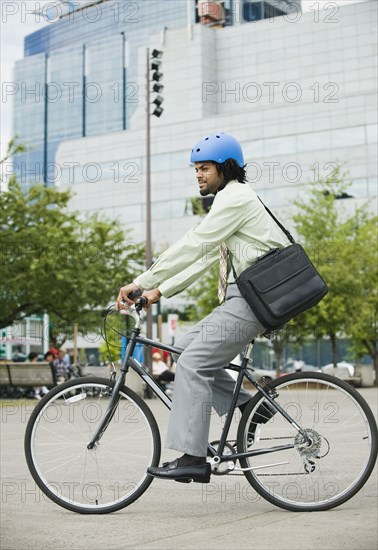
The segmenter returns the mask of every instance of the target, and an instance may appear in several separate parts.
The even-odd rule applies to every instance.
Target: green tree
[[[14,137],[16,138],[11,139],[8,145],[7,150],[7,151],[4,158],[0,160],[0,165],[4,164],[7,160],[13,156],[13,155],[22,153],[27,151],[28,150],[26,146],[17,142],[17,136]]]
[[[342,176],[339,167],[330,177],[312,184],[308,200],[296,201],[295,204],[299,210],[294,219],[300,239],[311,259],[326,281],[329,287],[329,293],[316,307],[309,310],[300,316],[300,320],[303,330],[313,335],[317,338],[328,336],[331,342],[333,363],[337,364],[337,341],[340,333],[345,333],[348,302],[344,299],[349,293],[351,273],[344,266],[340,256],[340,249],[346,245],[345,238],[345,231],[340,222],[339,215],[336,205],[336,196],[342,195],[345,191],[346,185]]]
[[[122,353],[123,337],[125,336],[130,337],[132,330],[135,326],[135,322],[130,315],[122,315],[115,313],[107,316],[103,332],[104,340],[99,349],[101,360],[108,363],[110,361],[115,362],[120,360]]]
[[[8,190],[0,194],[1,257],[0,278],[0,327],[6,327],[32,314],[49,313],[55,335],[72,329],[73,323],[79,323],[79,332],[83,333],[99,325],[101,310],[111,301],[115,300],[120,286],[135,276],[136,268],[139,272],[143,254],[140,246],[126,239],[126,235],[117,222],[107,220],[95,214],[84,218],[79,213],[67,211],[67,204],[72,194],[39,185],[32,186],[24,194],[14,176],[9,181]]]
[[[372,359],[375,371],[377,386],[378,383],[378,283],[377,268],[378,264],[377,243],[377,218],[364,215],[362,220],[358,220],[357,236],[350,245],[351,253],[345,259],[349,269],[354,275],[353,285],[350,295],[350,306],[354,314],[348,317],[346,321],[346,331],[351,340],[351,347],[356,359],[368,354]]]
[[[284,350],[288,343],[292,343],[298,345],[302,344],[304,340],[304,336],[300,326],[297,322],[297,319],[294,319],[289,322],[280,330],[270,332],[267,333],[267,337],[270,342],[275,355],[276,373],[278,377],[280,373],[280,368],[282,365],[281,357]]]
[[[215,263],[209,270],[207,274],[201,277],[200,281],[195,283],[188,288],[187,295],[193,303],[189,307],[187,310],[188,317],[190,321],[197,322],[213,311],[215,307],[219,306],[218,291],[219,267],[219,263]]]
[[[296,322],[300,325],[303,332],[319,337],[329,336],[332,348],[333,364],[337,364],[337,342],[340,335],[352,336],[351,327],[362,323],[365,327],[367,320],[363,311],[368,310],[367,316],[371,324],[372,311],[365,298],[366,292],[370,292],[371,283],[367,286],[367,280],[363,273],[364,270],[369,271],[369,280],[373,279],[371,268],[375,255],[375,242],[371,230],[367,231],[376,221],[369,213],[366,205],[351,213],[342,208],[337,199],[345,197],[348,185],[345,173],[338,167],[331,176],[313,184],[307,201],[296,201],[295,204],[299,210],[294,216],[298,233],[301,241],[309,255],[329,286],[329,293],[316,307],[309,310],[297,318]]]

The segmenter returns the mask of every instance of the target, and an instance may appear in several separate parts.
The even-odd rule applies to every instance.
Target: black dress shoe
[[[210,463],[188,465],[184,466],[179,466],[179,459],[176,459],[170,462],[164,463],[162,467],[151,467],[147,469],[147,473],[152,476],[163,479],[170,479],[182,482],[188,482],[192,481],[202,483],[207,483],[210,481],[211,469]]]

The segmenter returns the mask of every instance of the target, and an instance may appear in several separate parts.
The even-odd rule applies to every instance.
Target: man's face
[[[223,182],[223,176],[220,176],[217,171],[214,163],[209,161],[202,162],[196,162],[195,165],[196,177],[199,184],[199,191],[202,196],[206,196],[210,194],[215,194]]]

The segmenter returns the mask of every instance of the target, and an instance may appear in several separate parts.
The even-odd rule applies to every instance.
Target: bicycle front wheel
[[[125,386],[121,388],[118,405],[114,415],[98,444],[91,450],[87,446],[103,417],[109,402],[108,380],[95,377],[86,377],[66,382],[56,387],[43,398],[34,409],[27,426],[25,437],[25,452],[28,466],[35,481],[40,488],[51,500],[69,510],[85,514],[103,514],[121,509],[135,501],[150,485],[153,478],[146,473],[147,467],[159,465],[161,447],[159,430],[154,417],[145,402]]]
[[[273,414],[262,404],[266,401],[261,393],[257,394],[245,409],[238,429],[237,440],[238,453],[259,449],[265,449],[272,452],[240,460],[241,467],[249,469],[243,473],[251,485],[263,498],[280,507],[295,511],[305,511],[326,510],[340,505],[357,493],[368,479],[374,467],[377,455],[377,426],[373,415],[367,403],[355,389],[335,377],[319,373],[308,373],[304,372],[286,376],[269,384],[278,394],[276,401],[304,431],[310,440],[310,445],[304,444],[303,437],[279,411]]]

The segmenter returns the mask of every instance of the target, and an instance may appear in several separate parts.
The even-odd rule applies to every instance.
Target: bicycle
[[[248,363],[254,346],[252,341],[240,366],[229,364],[227,368],[238,372],[231,404],[219,440],[208,445],[208,459],[213,475],[241,474],[262,497],[278,507],[294,511],[320,511],[339,506],[358,492],[369,478],[377,458],[377,426],[372,412],[364,399],[354,388],[332,376],[314,372],[293,373],[268,383],[254,376],[252,367]],[[36,406],[28,422],[25,437],[25,451],[28,467],[37,485],[51,500],[70,511],[86,514],[102,514],[114,512],[131,504],[145,492],[154,479],[146,473],[147,467],[159,465],[161,447],[159,430],[156,420],[145,401],[124,384],[130,367],[139,375],[154,394],[170,409],[171,400],[143,366],[132,355],[137,342],[179,355],[179,349],[140,336],[141,312],[145,304],[145,298],[140,298],[129,312],[135,322],[119,374],[112,372],[110,378],[87,377],[70,380],[51,390]],[[229,431],[244,377],[258,390],[242,413],[235,440],[229,440]],[[111,307],[108,314],[115,313]]]

